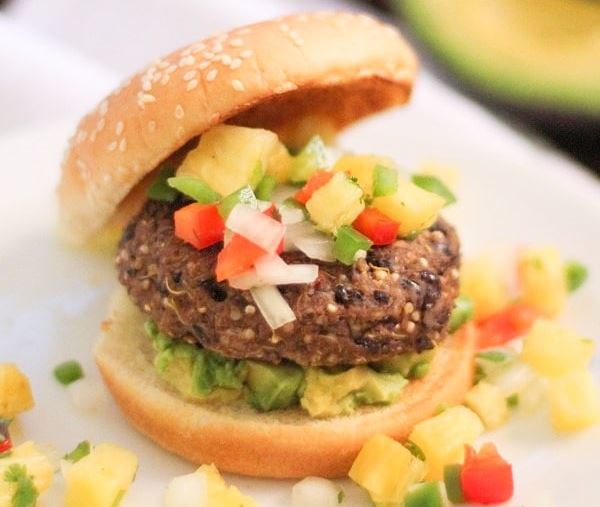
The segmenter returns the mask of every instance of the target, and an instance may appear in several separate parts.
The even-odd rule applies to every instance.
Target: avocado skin
[[[246,382],[247,394],[246,399],[250,405],[259,411],[267,411],[286,408],[298,404],[299,394],[304,378],[304,371],[300,367],[289,364],[274,365],[258,361],[248,360],[246,364],[247,371]]]

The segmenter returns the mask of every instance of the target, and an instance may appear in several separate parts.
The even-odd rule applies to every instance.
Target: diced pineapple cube
[[[552,424],[557,431],[573,431],[580,430],[600,422],[600,394],[592,374],[588,371],[574,371],[563,376],[551,380],[548,391]]]
[[[387,167],[395,167],[395,163],[391,159],[372,155],[342,155],[336,162],[333,167],[333,171],[344,172],[355,178],[365,194],[366,195],[373,196],[373,182],[374,170],[377,165],[381,165]]]
[[[12,497],[13,486],[4,484],[2,479],[7,469],[12,465],[16,464],[25,466],[27,474],[33,477],[33,482],[38,492],[41,493],[49,489],[53,481],[54,472],[53,465],[45,454],[31,441],[27,441],[20,445],[15,447],[9,455],[0,459],[0,489],[6,488]]]
[[[339,227],[352,223],[365,207],[363,199],[363,193],[360,187],[353,182],[343,173],[336,173],[327,183],[315,191],[306,204],[306,208],[318,228],[326,232],[335,233]]]
[[[360,486],[367,490],[373,501],[377,504],[400,504],[404,498],[409,487],[423,479],[427,471],[427,466],[424,462],[413,456],[409,450],[401,444],[389,437],[382,434],[377,434],[370,438],[364,445],[355,460],[349,472],[349,477]]]
[[[554,317],[560,312],[566,301],[568,291],[563,261],[560,254],[554,247],[539,247],[537,248],[527,248],[520,251],[517,262],[519,282],[522,294],[522,300],[548,317]]]
[[[214,465],[203,465],[194,473],[174,478],[167,487],[165,502],[165,507],[256,507],[254,500],[240,493],[238,489],[233,486],[227,486],[223,479]]]
[[[387,216],[399,223],[399,236],[406,236],[419,231],[431,225],[437,218],[439,212],[444,206],[446,202],[445,199],[436,194],[427,191],[419,187],[408,181],[399,178],[398,187],[396,193],[388,196],[378,197],[373,200],[373,206],[378,209]]]
[[[28,378],[12,363],[2,363],[0,366],[0,418],[11,419],[21,412],[29,410],[34,406],[34,402]]]
[[[465,404],[479,416],[488,430],[499,427],[507,421],[509,413],[506,398],[498,387],[484,381],[480,381],[479,383],[470,389],[465,398]]]
[[[479,417],[471,410],[463,406],[456,406],[447,409],[438,415],[415,425],[408,439],[414,443],[425,453],[428,470],[427,480],[441,480],[443,476],[444,465],[462,462],[464,455],[464,444],[473,444],[474,440],[483,433],[484,427]]]
[[[177,171],[177,176],[194,176],[200,178],[214,190],[224,196],[228,195],[246,185],[255,188],[266,172],[273,175],[281,182],[286,179],[292,160],[285,147],[278,139],[276,134],[268,130],[226,125],[219,125],[202,134],[197,147],[189,152]]]
[[[475,308],[475,319],[480,320],[490,316],[505,308],[510,303],[510,297],[507,285],[503,275],[497,264],[489,254],[483,254],[466,260],[462,265],[460,282],[461,288],[461,293],[473,301]]]
[[[595,347],[593,341],[583,339],[578,335],[554,322],[539,318],[525,337],[523,343],[522,360],[528,364],[539,374],[546,377],[558,377],[575,370],[585,369],[591,360]]]
[[[90,453],[66,469],[66,492],[65,501],[66,507],[112,507],[115,503],[127,490],[133,481],[137,470],[138,460],[134,454],[113,444],[100,444],[92,449]]]

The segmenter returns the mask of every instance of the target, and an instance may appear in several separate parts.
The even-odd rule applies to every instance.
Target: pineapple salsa
[[[162,167],[148,193],[151,199],[162,201],[188,200],[173,213],[174,235],[200,251],[222,242],[223,247],[216,258],[216,282],[226,282],[234,289],[249,290],[259,311],[274,332],[297,318],[277,286],[314,283],[320,270],[317,263],[287,264],[280,255],[283,251],[298,250],[310,261],[339,263],[349,266],[366,257],[370,248],[393,244],[399,238],[413,237],[434,223],[443,205],[456,200],[448,188],[434,176],[417,175],[410,181],[402,177],[392,161],[381,157],[344,154],[337,156],[315,136],[296,155],[291,155],[275,134],[267,130],[225,125],[220,125],[204,133],[176,170]],[[277,364],[247,359],[229,359],[213,351],[170,338],[151,320],[145,328],[156,349],[155,366],[161,377],[187,398],[195,401],[245,399],[260,412],[298,405],[314,417],[327,417],[351,413],[360,405],[389,404],[395,400],[409,380],[423,377],[434,351],[418,354],[405,353],[396,361],[351,367],[336,366],[334,370],[317,367],[303,367],[291,362]]]

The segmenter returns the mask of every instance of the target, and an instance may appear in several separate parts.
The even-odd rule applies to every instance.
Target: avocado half
[[[405,18],[416,33],[454,74],[483,95],[527,112],[539,112],[543,119],[569,117],[594,123],[600,119],[600,0],[394,0],[394,6]]]

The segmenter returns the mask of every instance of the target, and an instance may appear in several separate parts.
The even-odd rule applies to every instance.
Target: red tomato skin
[[[477,323],[478,337],[478,348],[483,349],[501,345],[522,335],[529,331],[535,320],[540,316],[538,311],[531,307],[522,303],[513,303],[505,309]]]
[[[234,233],[229,243],[219,252],[217,259],[216,272],[216,279],[220,282],[240,274],[249,269],[253,266],[257,259],[266,254],[267,252],[242,236]]]
[[[319,188],[325,185],[333,176],[335,172],[323,171],[317,171],[297,193],[293,196],[297,201],[304,204],[310,199],[315,191]]]
[[[489,443],[482,446],[478,455],[471,446],[466,446],[465,453],[465,460],[461,472],[461,486],[466,501],[483,504],[494,504],[508,501],[514,495],[514,486],[512,470],[512,466],[508,463],[498,454],[494,445]]]
[[[11,439],[8,437],[4,438],[6,439],[0,441],[0,455],[11,450],[13,446],[12,443]]]
[[[223,220],[218,211],[216,205],[210,204],[192,203],[177,210],[174,214],[175,236],[190,244],[198,249],[203,249],[219,242],[223,241],[225,225]]]
[[[354,228],[370,239],[374,245],[387,245],[391,244],[396,240],[399,228],[399,224],[388,217],[375,208],[365,208],[352,224]]]

